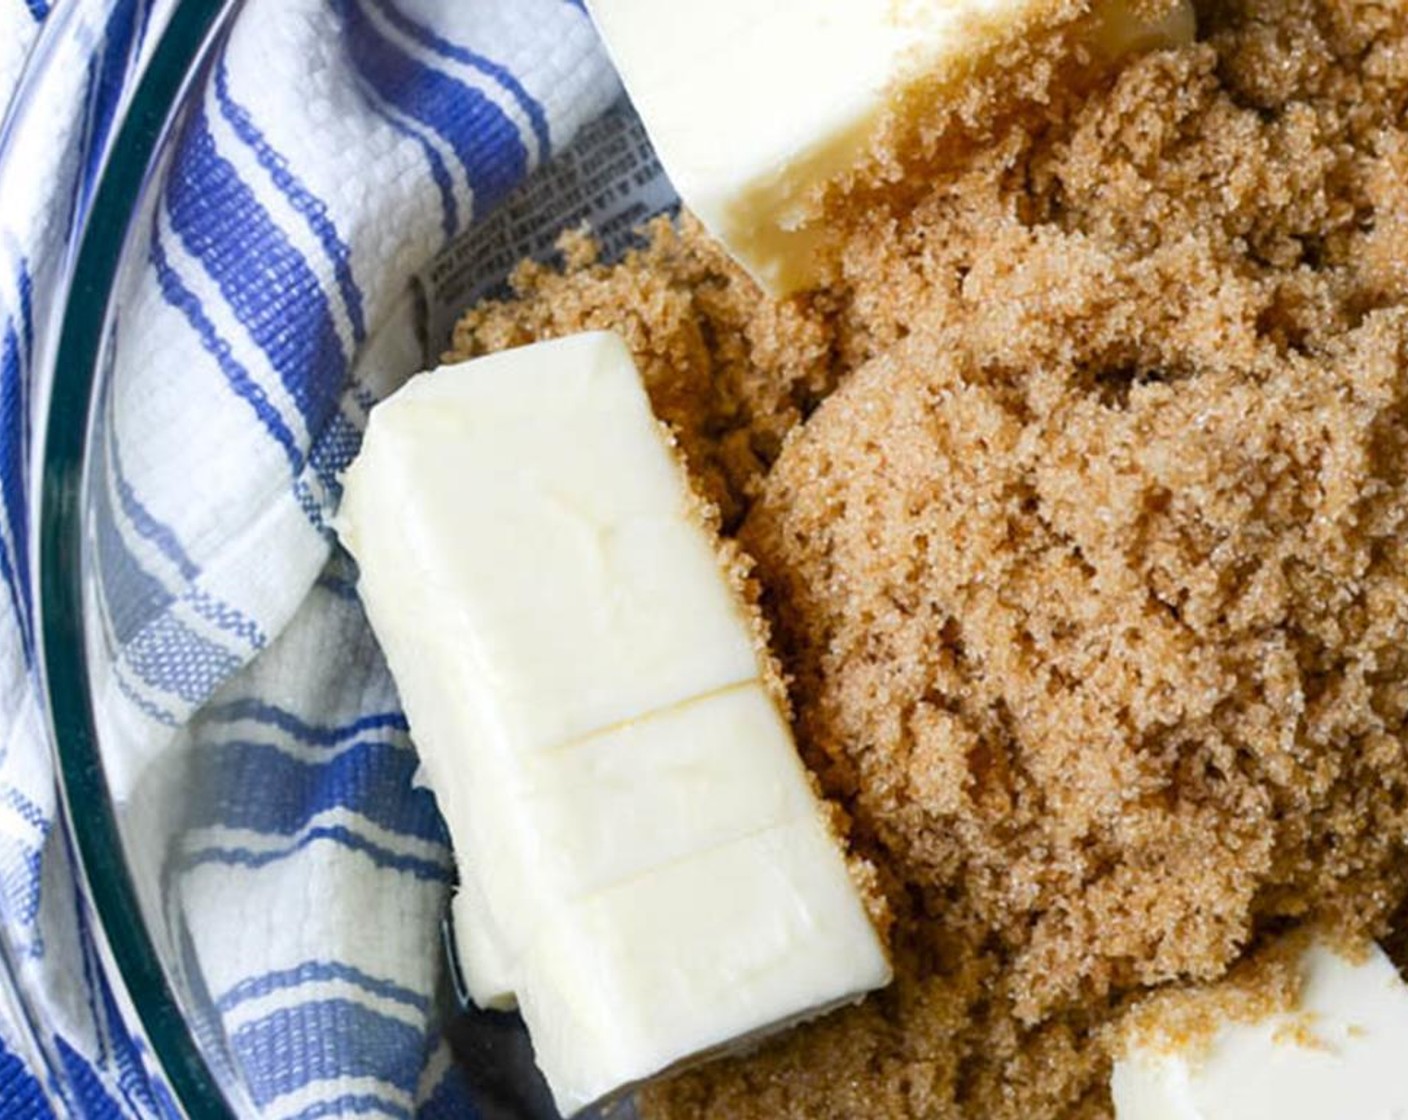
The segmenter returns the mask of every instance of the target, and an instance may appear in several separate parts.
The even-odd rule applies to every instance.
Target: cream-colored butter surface
[[[858,164],[890,107],[914,80],[951,72],[961,81],[965,67],[1003,42],[1078,5],[1055,0],[588,0],[588,7],[664,165],[682,199],[764,287],[781,296],[814,281],[814,248],[820,231],[810,224],[809,202],[820,187]],[[1098,46],[1120,51],[1193,37],[1189,0],[1167,0],[1163,9],[1178,14],[1145,20],[1128,0],[1095,0],[1115,13]]]
[[[694,529],[685,477],[652,413],[628,353],[616,336],[594,332],[503,353],[414,379],[374,411],[361,454],[348,471],[340,517],[344,541],[358,560],[373,626],[405,633],[412,646],[455,653],[435,672],[454,679],[454,726],[484,749],[508,754],[556,746],[686,698],[753,679],[758,673],[753,643],[706,536]]]
[[[1375,947],[1365,961],[1350,960],[1324,945],[1314,945],[1302,957],[1303,989],[1298,1007],[1251,1022],[1229,1022],[1209,1038],[1193,1038],[1183,1050],[1168,1051],[1147,1046],[1135,1050],[1116,1063],[1111,1085],[1119,1120],[1405,1120],[1408,1116],[1408,988],[1388,958]]]
[[[814,813],[787,824],[749,836],[626,882],[577,904],[570,920],[546,932],[527,954],[520,1006],[545,1065],[568,1072],[556,1101],[565,1114],[574,1111],[616,1086],[641,1080],[687,1056],[748,1036],[788,1016],[823,1010],[888,982],[889,968],[831,837]]]
[[[815,802],[788,730],[762,686],[755,681],[657,712],[564,747],[532,756],[496,781],[497,809],[469,839],[482,889],[500,920],[500,943],[508,961],[516,961],[531,940],[571,902],[743,836],[815,813]],[[534,870],[530,878],[518,870],[525,864]]]
[[[786,725],[761,679],[753,630],[722,570],[673,450],[652,413],[628,350],[614,335],[594,333],[523,348],[419,377],[373,411],[362,452],[346,477],[338,530],[360,567],[359,590],[399,688],[424,770],[455,843],[462,879],[453,914],[461,967],[470,996],[483,1007],[522,1007],[546,1078],[563,1112],[703,1052],[859,995],[889,980],[888,964],[817,802]]]

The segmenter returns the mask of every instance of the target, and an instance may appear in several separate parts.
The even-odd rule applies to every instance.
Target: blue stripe
[[[32,284],[26,260],[17,261],[17,286],[19,298],[19,334],[13,321],[6,320],[3,339],[0,343],[0,501],[9,531],[10,556],[0,555],[0,562],[15,609],[27,664],[33,658],[33,622],[30,611],[29,523],[27,495],[28,489],[30,434],[28,367],[31,356],[33,333]]]
[[[158,1116],[164,1120],[188,1120],[186,1113],[178,1106],[170,1091],[161,1081],[153,1079],[149,1083]]]
[[[97,551],[97,571],[103,606],[107,611],[115,639],[125,646],[174,602],[174,595],[156,577],[146,570],[124,541],[113,508],[105,470],[99,470],[95,485],[98,507],[96,521]]]
[[[428,860],[393,852],[341,826],[321,826],[311,830],[292,845],[283,848],[256,852],[245,848],[212,846],[184,854],[178,861],[179,869],[188,871],[204,864],[217,864],[255,869],[285,860],[317,842],[326,840],[365,855],[379,868],[407,873],[422,881],[449,882],[451,877],[446,866]]]
[[[374,742],[359,742],[334,756],[314,763],[294,758],[270,744],[238,741],[207,748],[199,762],[199,786],[210,794],[193,802],[189,816],[189,827],[221,826],[289,837],[302,831],[318,814],[339,808],[349,809],[391,833],[444,844],[446,837],[429,790],[413,788],[412,779],[418,764],[415,754],[404,747]]]
[[[357,0],[332,0],[345,19],[348,45],[354,65],[379,96],[404,114],[430,128],[447,141],[465,169],[475,200],[476,212],[483,213],[521,181],[527,171],[528,157],[516,126],[488,96],[411,57],[379,33]]]
[[[183,721],[178,720],[173,714],[137,691],[135,687],[125,679],[120,666],[114,668],[113,678],[124,697],[149,718],[158,723],[171,728],[183,727]]]
[[[203,108],[193,119],[177,158],[182,173],[167,177],[166,202],[173,227],[185,247],[215,283],[227,305],[267,357],[312,434],[320,432],[342,392],[347,362],[320,280],[227,159],[218,152]]]
[[[255,699],[249,698],[229,702],[209,709],[203,715],[207,720],[220,722],[255,721],[275,727],[306,743],[313,745],[334,745],[367,732],[385,729],[401,732],[409,731],[408,722],[402,713],[394,711],[369,714],[342,725],[324,726],[310,724],[286,709]]]
[[[33,285],[27,261],[22,259],[18,263],[17,282],[21,319],[21,354],[27,366],[33,354],[34,342]],[[33,444],[32,435],[32,416],[28,401],[29,378],[27,370],[24,382],[25,396],[25,405],[22,411],[23,431],[23,445],[26,462]]]
[[[175,695],[190,705],[202,704],[242,664],[241,659],[223,647],[198,634],[170,615],[162,615],[149,622],[126,646],[124,653],[126,662],[144,683],[163,692]]]
[[[50,5],[47,0],[26,0],[27,7],[31,15],[36,22],[42,22],[48,15],[50,11]]]
[[[194,584],[202,572],[190,557],[171,528],[159,520],[145,507],[124,475],[115,435],[110,427],[103,434],[109,453],[107,466],[123,512],[137,535],[154,544],[162,555],[172,562],[189,585],[180,597],[200,616],[215,624],[219,628],[242,639],[255,649],[263,649],[267,643],[267,637],[258,624],[237,608],[230,606]],[[109,505],[104,525],[109,528],[113,525]]]
[[[4,580],[17,622],[26,668],[33,664],[33,636],[28,597],[30,582],[28,555],[27,507],[25,499],[25,458],[21,435],[24,391],[19,339],[12,323],[7,323],[0,345],[0,503],[8,526],[13,552],[0,534],[0,579]]]
[[[155,5],[155,0],[139,0],[139,23],[136,34],[136,48],[139,49],[145,43],[150,26],[151,18]]]
[[[327,492],[338,499],[342,493],[341,477],[355,457],[361,446],[363,432],[339,410],[330,420],[319,437],[314,443],[309,456],[309,466],[315,473]]]
[[[26,670],[32,669],[34,653],[24,612],[22,597],[7,547],[0,538],[0,581],[4,582],[20,632],[21,650]]]
[[[10,807],[24,820],[42,834],[47,832],[51,822],[41,809],[14,786],[6,786],[0,793],[0,802]]]
[[[122,471],[115,435],[110,433],[107,441],[110,452],[110,472],[122,510],[139,536],[155,545],[161,553],[175,565],[183,578],[194,581],[199,575],[201,570],[188,555],[173,531],[151,514],[138,498]]]
[[[242,1003],[265,996],[274,991],[281,991],[311,983],[318,983],[334,980],[352,983],[374,995],[426,1012],[430,1010],[430,1001],[427,996],[387,980],[376,978],[348,964],[326,961],[307,961],[295,967],[248,978],[238,983],[216,1001],[216,1010],[227,1013]]]
[[[412,1113],[403,1106],[372,1094],[347,1094],[328,1100],[315,1103],[293,1115],[289,1120],[320,1120],[324,1117],[352,1114],[357,1115],[376,1113],[392,1117],[396,1120],[410,1120]],[[473,1114],[459,1118],[461,1120],[473,1120]]]
[[[246,109],[234,101],[230,93],[226,59],[222,53],[217,63],[215,77],[216,98],[223,115],[238,136],[253,152],[276,186],[305,221],[318,239],[334,268],[335,279],[346,306],[356,341],[360,343],[366,335],[362,296],[352,274],[349,248],[328,216],[326,204],[305,186],[290,170],[287,159],[271,146]]]
[[[206,315],[199,299],[187,289],[170,265],[159,238],[154,230],[150,255],[164,297],[169,304],[183,312],[200,339],[205,350],[215,357],[227,381],[236,394],[248,403],[271,436],[284,449],[295,475],[302,471],[303,457],[295,438],[263,389],[234,356],[228,342],[221,338]]]
[[[320,1081],[358,1077],[373,1078],[412,1094],[420,1070],[423,1042],[422,1031],[352,1001],[336,999],[313,1002],[280,1010],[235,1031],[231,1039],[232,1048],[244,1069],[252,1098],[258,1107]],[[301,1060],[289,1060],[292,1053]]]
[[[89,193],[94,185],[94,167],[97,157],[88,139],[93,128],[97,104],[95,94],[99,79],[99,63],[97,55],[90,53],[84,68],[85,81],[80,101],[81,109],[78,125],[78,135],[84,139],[79,150],[84,164],[72,178],[68,203],[68,213],[81,213],[86,210]]]
[[[24,951],[32,958],[41,958],[44,954],[42,932],[34,925],[41,902],[43,848],[23,843],[12,836],[0,836],[0,891],[3,891],[5,920],[12,934],[26,933],[31,939]]]
[[[299,507],[309,522],[319,533],[330,546],[335,540],[335,534],[327,522],[322,503],[315,497],[305,476],[293,479],[292,490]]]
[[[136,1115],[141,1116],[156,1115],[158,1104],[141,1058],[139,1046],[131,1033],[118,1007],[108,978],[105,974],[99,977],[99,995],[111,1045],[112,1064],[117,1076],[117,1087]]]
[[[423,46],[445,57],[462,63],[494,80],[512,96],[529,119],[538,143],[540,158],[546,159],[550,150],[550,137],[548,121],[543,107],[528,91],[508,68],[462,46],[445,39],[407,15],[388,0],[371,0],[390,24]]]
[[[83,209],[96,183],[98,174],[129,70],[128,61],[135,48],[138,32],[137,3],[127,2],[112,6],[104,31],[102,51],[89,63],[88,103],[85,109],[84,126],[87,140],[85,165],[79,188],[79,195]]]
[[[445,1070],[444,1074],[431,1092],[423,1097],[417,1108],[417,1120],[465,1120],[469,1118],[476,1118],[480,1115],[466,1081],[465,1073],[458,1066],[452,1065]]]
[[[100,1070],[104,1078],[104,1095],[115,1102],[125,1102],[127,1108],[119,1108],[119,1116],[152,1116],[158,1101],[142,1063],[139,1049],[118,1008],[92,933],[90,911],[79,887],[75,883],[73,903],[78,942],[82,955],[87,1007],[92,1018],[93,1038],[96,1045],[95,1073]],[[65,838],[65,853],[71,861],[74,857],[73,848]],[[107,1095],[107,1087],[115,1088],[120,1098]]]
[[[23,1061],[0,1041],[0,1115],[10,1120],[52,1120],[53,1113],[41,1084],[33,1075]]]
[[[258,623],[249,618],[236,608],[230,606],[203,589],[191,585],[182,595],[182,601],[188,604],[201,617],[211,622],[221,630],[243,639],[256,651],[267,647],[268,638]]]
[[[127,1120],[120,1104],[106,1090],[92,1065],[60,1035],[55,1035],[54,1040],[64,1072],[67,1088],[76,1099],[79,1114],[86,1120]]]

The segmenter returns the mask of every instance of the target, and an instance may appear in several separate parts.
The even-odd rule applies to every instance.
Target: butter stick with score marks
[[[755,631],[724,569],[666,429],[655,419],[627,347],[612,333],[589,333],[520,348],[416,377],[372,412],[362,452],[347,473],[338,531],[360,566],[359,592],[399,687],[416,745],[457,851],[463,885],[455,902],[458,953],[472,997],[483,1006],[520,1007],[554,1100],[565,1115],[673,1066],[860,997],[890,980],[889,962],[763,675]]]

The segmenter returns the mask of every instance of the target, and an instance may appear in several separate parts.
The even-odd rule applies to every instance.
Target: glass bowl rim
[[[96,184],[73,259],[71,279],[55,318],[59,326],[39,477],[36,603],[43,696],[67,825],[76,843],[79,870],[118,972],[163,1076],[186,1115],[198,1120],[233,1120],[234,1113],[181,1010],[145,924],[129,871],[103,768],[92,710],[84,639],[81,549],[83,530],[81,494],[93,394],[105,348],[109,307],[135,207],[149,183],[148,172],[199,68],[228,16],[240,7],[239,0],[177,0],[122,116]]]

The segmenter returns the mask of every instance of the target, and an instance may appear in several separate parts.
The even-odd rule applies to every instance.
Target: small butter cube
[[[1140,1046],[1117,1062],[1111,1085],[1119,1120],[1386,1120],[1408,1116],[1408,1077],[1404,1074],[1408,1049],[1408,989],[1388,958],[1375,946],[1364,961],[1352,960],[1318,943],[1300,959],[1303,984],[1298,1007],[1250,1022],[1227,1022],[1211,1038],[1194,1038],[1180,1051]]]
[[[577,905],[571,918],[546,932],[527,954],[520,1000],[541,1064],[558,1072],[551,1082],[558,1108],[567,1116],[612,1089],[651,1076],[685,1058],[751,1035],[799,1015],[818,1013],[889,981],[889,967],[830,834],[815,815],[740,840],[617,886]]]
[[[617,336],[599,331],[523,348],[418,377],[374,410],[361,454],[348,471],[340,520],[343,541],[360,563],[362,596],[400,685],[408,668],[393,655],[403,639],[417,672],[447,676],[413,718],[426,718],[429,703],[455,705],[451,726],[482,749],[516,753],[552,747],[696,695],[747,681],[758,674],[753,639],[706,536],[693,527],[684,475],[652,413],[629,353]],[[418,657],[429,646],[455,656]]]
[[[590,11],[666,170],[683,200],[763,287],[780,296],[813,283],[819,228],[814,199],[827,183],[860,165],[890,112],[904,112],[916,83],[937,86],[965,81],[975,63],[1004,43],[1083,9],[1075,0],[587,0]],[[1117,52],[1192,38],[1194,23],[1189,0],[1096,0],[1114,14],[1090,23],[1097,50]]]

